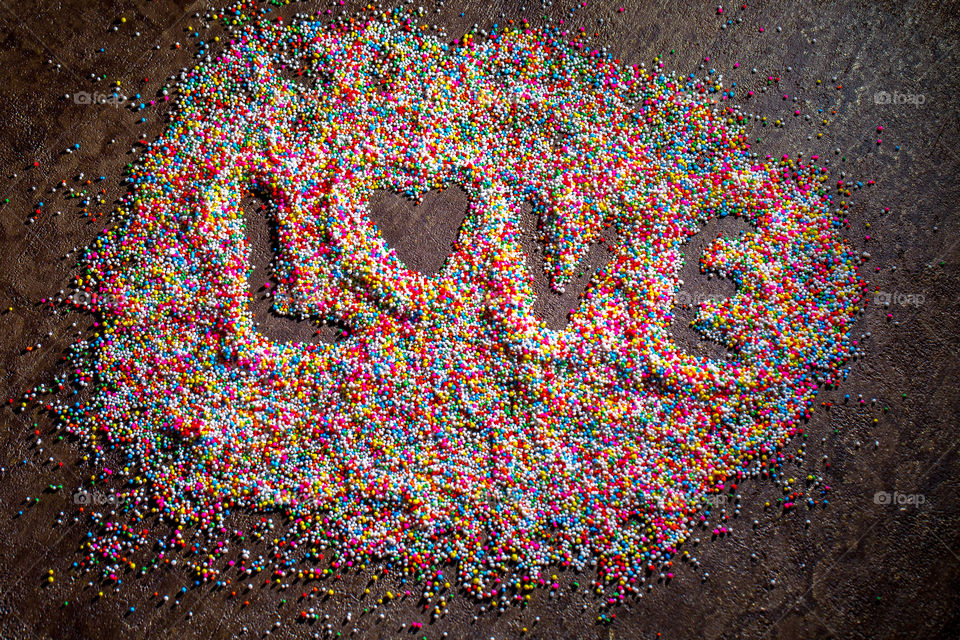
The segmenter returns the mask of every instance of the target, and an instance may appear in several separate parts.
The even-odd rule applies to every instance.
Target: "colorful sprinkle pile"
[[[105,319],[77,374],[94,382],[94,397],[84,404],[56,408],[62,419],[97,453],[114,446],[126,454],[129,476],[120,511],[140,518],[152,513],[217,536],[225,514],[238,509],[283,510],[293,523],[280,544],[328,552],[343,569],[376,563],[419,576],[435,576],[445,566],[471,594],[505,601],[507,584],[545,584],[541,574],[549,565],[598,569],[598,581],[623,596],[637,590],[640,576],[672,555],[690,531],[705,495],[750,472],[802,427],[820,383],[836,381],[850,348],[847,335],[863,292],[855,254],[836,237],[822,168],[792,160],[763,164],[752,155],[743,132],[748,120],[714,79],[682,78],[627,65],[549,30],[496,30],[482,41],[445,45],[408,18],[384,18],[334,28],[307,20],[241,29],[223,55],[186,73],[169,129],[133,171],[130,213],[88,251],[79,284]],[[457,185],[469,194],[470,210],[443,269],[432,277],[405,268],[368,217],[371,192],[386,188],[417,200],[425,191]],[[350,337],[333,344],[275,342],[258,332],[252,317],[245,198],[266,193],[277,232],[275,309],[282,314],[347,325]],[[708,245],[702,267],[736,283],[736,295],[701,304],[695,327],[730,350],[717,361],[687,353],[670,337],[683,245],[710,218],[740,215],[751,231]],[[548,329],[533,313],[533,281],[520,240],[520,210],[528,202],[535,208],[552,286],[561,291],[605,229],[616,230],[612,261],[595,275],[563,331]],[[91,558],[118,558],[133,541],[154,542],[138,528],[110,524],[87,544]],[[220,574],[213,551],[196,570],[205,581]]]

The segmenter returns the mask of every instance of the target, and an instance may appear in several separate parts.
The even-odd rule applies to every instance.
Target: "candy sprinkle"
[[[326,552],[339,572],[371,565],[434,577],[445,566],[471,594],[505,604],[504,584],[554,584],[539,576],[547,566],[597,567],[597,591],[640,592],[637,579],[671,557],[690,532],[705,495],[722,489],[725,481],[750,474],[803,426],[819,383],[836,380],[849,352],[848,332],[863,294],[856,256],[834,233],[826,170],[800,161],[761,163],[751,155],[744,131],[750,117],[733,106],[718,82],[629,67],[554,30],[496,30],[480,43],[467,35],[455,47],[428,35],[404,13],[329,27],[310,20],[241,26],[223,55],[186,73],[169,128],[131,171],[132,193],[122,223],[90,246],[76,284],[103,319],[93,340],[78,345],[73,360],[78,378],[93,383],[91,400],[55,408],[62,421],[98,455],[113,447],[126,454],[127,470],[104,469],[100,479],[127,478],[114,516],[99,516],[104,528],[85,543],[90,559],[112,576],[133,547],[157,543],[120,520],[155,513],[179,526],[167,545],[183,546],[188,526],[224,537],[223,517],[236,508],[287,513],[290,530],[271,533],[276,549],[307,547],[307,565]],[[368,216],[371,192],[385,188],[412,198],[455,184],[469,194],[470,210],[441,272],[429,276],[407,269]],[[266,194],[277,237],[273,299],[277,313],[345,324],[350,336],[334,344],[276,343],[257,331],[250,311],[250,251],[241,201],[253,192]],[[733,215],[749,223],[749,232],[708,245],[702,268],[735,281],[736,295],[701,303],[695,328],[730,350],[719,361],[686,353],[670,336],[683,245],[708,219]],[[612,262],[595,275],[564,330],[550,330],[533,314],[534,290],[520,238],[519,213],[526,202],[538,213],[550,284],[561,291],[605,228],[616,230]],[[220,544],[195,565],[199,580],[216,580]],[[306,580],[326,573],[306,567]]]

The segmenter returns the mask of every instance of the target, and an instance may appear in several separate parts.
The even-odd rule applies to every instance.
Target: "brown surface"
[[[541,638],[754,638],[960,637],[960,430],[958,426],[958,192],[960,121],[958,69],[960,7],[935,3],[775,3],[726,6],[722,18],[709,3],[590,4],[573,14],[558,0],[549,12],[572,28],[594,29],[602,17],[601,40],[629,64],[664,54],[668,71],[693,72],[704,57],[741,91],[758,91],[748,105],[786,126],[757,128],[761,153],[819,153],[853,180],[875,179],[878,185],[853,192],[846,237],[873,256],[864,273],[875,288],[926,297],[922,306],[869,307],[854,331],[873,334],[845,384],[820,399],[836,403],[831,412],[818,411],[809,426],[805,461],[785,466],[790,478],[820,473],[833,488],[829,508],[783,514],[761,508],[779,492],[769,480],[744,482],[734,537],[712,541],[706,531],[695,549],[702,569],[679,568],[673,584],[657,586],[641,600],[619,609],[613,626],[596,626],[596,601],[580,595],[536,596],[532,607],[495,616],[455,597],[447,616],[415,637],[517,638],[522,625]],[[3,399],[15,397],[56,373],[63,348],[94,321],[85,315],[54,313],[38,301],[67,288],[75,258],[66,253],[91,241],[104,226],[79,215],[76,203],[48,192],[61,180],[106,175],[107,205],[121,192],[118,176],[141,132],[152,140],[162,129],[153,109],[136,114],[107,105],[77,105],[62,96],[79,90],[105,92],[106,81],[91,81],[91,72],[122,80],[125,92],[153,96],[165,78],[191,62],[189,26],[202,27],[192,16],[204,3],[71,1],[0,4],[0,72],[3,78],[0,106],[2,189],[11,202],[0,210],[0,309],[14,308],[2,316]],[[67,493],[43,493],[48,484],[63,484],[67,492],[91,472],[70,443],[54,443],[48,417],[3,409],[0,416],[0,638],[229,638],[247,627],[252,638],[281,620],[272,637],[308,637],[328,623],[348,636],[355,625],[361,637],[414,637],[398,624],[429,620],[412,599],[385,607],[386,620],[358,613],[387,586],[377,586],[363,603],[355,599],[362,577],[333,584],[337,595],[301,605],[299,585],[282,592],[255,587],[247,607],[208,586],[189,590],[177,606],[152,599],[190,583],[179,570],[132,578],[98,600],[84,577],[73,578],[69,568],[86,528],[71,521],[74,506]],[[406,229],[389,210],[378,224],[416,268],[428,270],[443,262],[440,252],[458,221],[423,204],[424,229]],[[540,23],[539,3],[477,3],[449,1],[429,22],[446,26],[452,40],[475,22],[484,28],[514,16]],[[304,339],[314,332],[270,317],[265,300],[257,318],[289,339]],[[692,294],[730,292],[688,266],[683,277]],[[920,507],[875,504],[877,490],[925,495]],[[874,104],[875,91],[924,94],[923,106]],[[331,616],[325,623],[297,624],[294,616],[310,605]],[[539,303],[551,322],[561,322],[569,301]],[[37,200],[49,201],[37,224],[24,224]],[[812,121],[792,115],[794,93]],[[780,85],[760,94],[767,76],[780,76]],[[25,507],[24,497],[40,495],[40,505]],[[49,588],[43,582],[51,567],[58,578]],[[823,107],[830,124],[821,126],[816,109]],[[682,334],[689,348],[697,348],[695,334]],[[856,407],[857,393],[877,406]],[[744,22],[720,30],[725,18]],[[343,625],[344,611],[353,611],[353,622]],[[120,15],[128,21],[111,32]],[[79,152],[62,153],[76,141]]]

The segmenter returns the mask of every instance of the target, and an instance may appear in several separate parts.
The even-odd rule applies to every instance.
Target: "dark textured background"
[[[641,600],[618,609],[612,626],[596,626],[596,602],[580,595],[536,595],[533,606],[495,615],[454,597],[449,614],[414,637],[515,638],[525,625],[538,638],[754,638],[960,638],[960,430],[958,426],[958,186],[960,99],[957,5],[923,2],[726,4],[721,18],[714,3],[575,3],[556,1],[547,13],[573,27],[599,31],[599,41],[628,63],[648,62],[663,53],[667,71],[696,72],[704,57],[743,93],[757,91],[745,105],[785,125],[756,128],[760,151],[772,154],[818,153],[832,161],[833,178],[877,183],[852,192],[846,238],[873,256],[863,271],[873,289],[924,296],[920,306],[868,307],[854,333],[873,333],[842,388],[822,394],[835,408],[814,414],[802,465],[786,464],[787,477],[821,474],[832,488],[827,509],[763,510],[781,491],[768,480],[741,484],[743,507],[730,538],[711,541],[707,531],[693,552],[702,562],[700,573],[682,565],[671,585],[659,585]],[[94,322],[89,316],[53,312],[39,301],[67,287],[76,258],[66,253],[91,241],[103,227],[49,189],[63,180],[103,175],[104,211],[121,192],[118,178],[138,138],[154,139],[162,129],[154,108],[138,114],[108,105],[80,105],[62,96],[82,91],[106,93],[107,81],[122,80],[124,93],[153,97],[165,78],[190,62],[194,29],[206,40],[223,30],[202,28],[206,3],[78,0],[15,3],[0,0],[0,197],[11,201],[0,208],[0,392],[5,402],[56,373],[63,349]],[[300,589],[254,588],[248,606],[208,587],[188,591],[177,606],[149,597],[172,593],[189,580],[179,570],[126,578],[119,590],[105,589],[104,599],[69,571],[85,529],[72,523],[70,490],[92,473],[72,443],[55,443],[48,417],[5,407],[0,419],[0,638],[229,638],[246,628],[256,638],[278,621],[273,637],[307,637],[323,628],[293,622],[300,610],[312,606],[331,616],[327,622],[347,637],[356,625],[359,637],[413,637],[399,624],[429,620],[413,598],[384,607],[386,620],[358,613],[388,587],[381,585],[362,600],[363,576],[331,583],[335,596],[300,603]],[[418,208],[384,193],[376,200],[375,218],[404,260],[425,270],[437,268],[463,214],[464,201],[454,192],[430,197]],[[451,40],[476,22],[482,29],[514,17],[541,24],[540,3],[450,1],[428,20],[447,29]],[[270,316],[261,292],[255,306],[265,332],[286,339],[334,339],[333,331]],[[692,241],[683,285],[691,294],[729,292],[729,287],[699,275],[695,263],[707,236],[725,230],[715,223]],[[876,491],[896,491],[925,497],[920,507],[875,504]],[[251,226],[260,279],[269,255],[266,224]],[[552,324],[561,323],[570,301],[544,296],[538,307]],[[720,353],[683,325],[693,314],[686,311],[675,332],[688,348]],[[877,90],[925,96],[921,106],[874,103]],[[25,224],[40,199],[48,203],[36,224]],[[758,92],[770,75],[781,80],[765,93]],[[330,6],[311,2],[293,5],[298,11]],[[65,492],[43,493],[48,484],[64,484]],[[41,503],[27,508],[24,498],[40,495]],[[53,585],[44,582],[50,568],[56,571]]]

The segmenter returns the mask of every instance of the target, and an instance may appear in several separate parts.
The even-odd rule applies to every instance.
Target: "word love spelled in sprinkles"
[[[88,250],[78,287],[91,292],[105,323],[87,349],[82,374],[95,380],[94,396],[83,405],[57,406],[61,419],[98,454],[116,448],[126,457],[126,479],[116,520],[158,514],[180,525],[171,543],[178,545],[189,526],[226,539],[225,516],[238,509],[281,510],[289,516],[289,531],[271,533],[281,548],[308,548],[298,575],[320,577],[319,548],[333,554],[334,567],[383,567],[431,580],[446,569],[474,596],[505,600],[504,580],[541,584],[547,566],[597,567],[598,583],[625,595],[638,592],[647,569],[674,556],[696,521],[705,495],[757,470],[807,419],[819,384],[839,381],[850,347],[847,335],[863,294],[856,255],[835,235],[824,169],[794,161],[760,164],[751,154],[743,132],[748,118],[721,95],[717,84],[629,67],[547,30],[496,32],[483,42],[447,45],[402,20],[346,28],[304,21],[242,29],[222,56],[187,73],[169,129],[135,168],[128,215]],[[458,237],[439,274],[426,275],[407,269],[368,216],[371,193],[384,188],[413,198],[448,185],[464,189],[471,203]],[[275,311],[349,327],[349,336],[333,344],[270,341],[252,320],[245,198],[265,193],[277,237]],[[711,217],[741,216],[750,231],[710,243],[701,266],[736,283],[735,295],[702,303],[694,327],[730,351],[719,361],[686,353],[670,336],[683,246]],[[607,228],[616,230],[612,261],[594,275],[564,330],[550,330],[534,314],[533,279],[520,240],[521,206],[533,205],[551,286],[560,291]],[[155,543],[145,531],[103,517],[103,529],[86,544],[91,559],[118,559]],[[194,563],[199,580],[220,580],[222,543]]]

